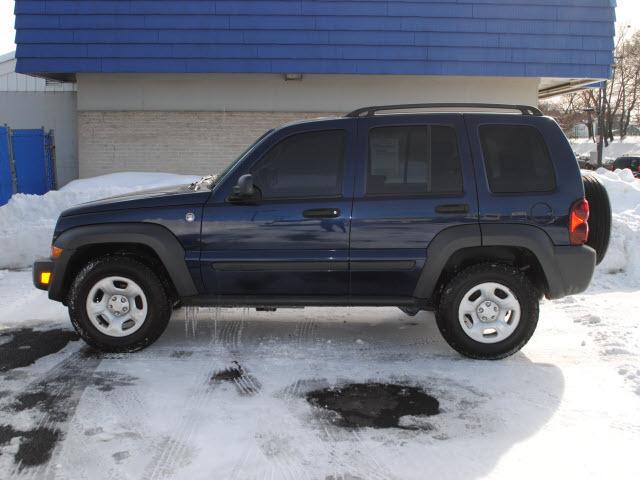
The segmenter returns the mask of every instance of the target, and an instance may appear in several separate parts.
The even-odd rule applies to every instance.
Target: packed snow
[[[634,178],[632,173],[629,169],[612,171],[601,168],[596,173],[599,179],[605,186],[609,195],[612,209],[612,232],[608,252],[603,261],[599,266],[595,281],[599,284],[609,284],[614,281],[618,286],[640,286],[640,258],[638,254],[640,246],[640,180]],[[619,274],[623,274],[614,276],[606,274]]]
[[[482,362],[462,358],[443,342],[430,312],[410,317],[393,308],[314,308],[258,312],[241,309],[183,309],[176,311],[165,334],[151,348],[132,354],[105,355],[93,352],[79,341],[69,341],[70,324],[65,308],[31,286],[31,271],[0,271],[0,470],[2,478],[181,479],[219,478],[332,479],[537,479],[541,478],[634,480],[640,477],[637,447],[640,442],[640,276],[637,253],[640,246],[640,183],[624,171],[610,172],[597,171],[611,198],[614,220],[610,249],[587,292],[554,301],[543,301],[537,332],[520,353],[499,362]],[[404,416],[395,428],[343,428],[329,411],[306,401],[309,392],[356,382],[374,384],[401,384],[421,388],[439,401],[439,413],[432,416]],[[219,374],[235,370],[241,374],[227,381]],[[58,207],[47,207],[49,223]]]
[[[35,259],[48,257],[54,227],[59,214],[64,210],[78,204],[113,196],[151,188],[190,183],[197,178],[193,176],[158,173],[130,172],[126,173],[117,173],[91,178],[73,181],[57,191],[51,191],[43,195],[17,194],[12,196],[8,203],[0,208],[0,268],[20,268],[29,267]]]

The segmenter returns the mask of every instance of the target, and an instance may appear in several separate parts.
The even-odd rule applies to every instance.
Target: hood
[[[204,203],[210,194],[210,190],[203,190],[195,191],[188,188],[188,185],[176,185],[178,186],[163,187],[133,192],[86,203],[80,204],[62,212],[61,217],[101,212],[145,208],[167,207],[181,205],[192,205]]]

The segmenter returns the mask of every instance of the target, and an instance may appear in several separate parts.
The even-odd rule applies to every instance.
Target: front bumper
[[[55,265],[53,261],[49,260],[41,260],[35,262],[33,266],[33,282],[36,288],[43,290],[48,291],[50,286],[53,282],[54,270]]]

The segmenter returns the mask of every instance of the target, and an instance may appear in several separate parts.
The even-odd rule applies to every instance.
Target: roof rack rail
[[[521,105],[478,103],[419,103],[415,104],[401,104],[363,107],[355,110],[344,116],[353,118],[374,116],[376,112],[393,110],[397,110],[443,108],[482,108],[512,110],[518,110],[524,115],[543,116],[543,114],[538,108],[531,106]]]

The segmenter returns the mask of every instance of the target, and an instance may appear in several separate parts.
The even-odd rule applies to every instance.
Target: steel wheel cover
[[[462,298],[458,310],[458,318],[460,325],[467,336],[480,343],[490,344],[502,341],[510,337],[518,326],[521,316],[521,308],[520,303],[514,293],[507,287],[501,284],[493,282],[486,282],[477,285],[468,290]]]
[[[142,288],[135,282],[129,278],[118,276],[112,276],[99,280],[91,289],[86,300],[86,309],[88,317],[94,327],[104,334],[113,337],[125,337],[131,335],[140,329],[146,320],[148,311],[147,298]]]

